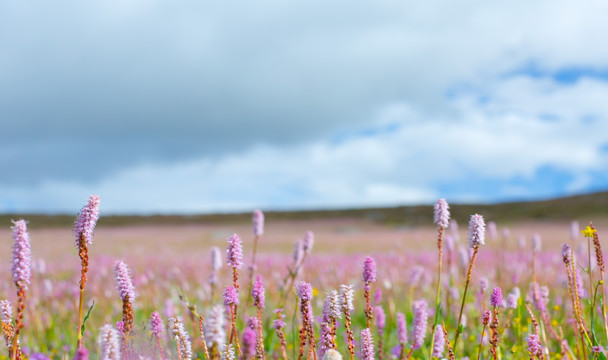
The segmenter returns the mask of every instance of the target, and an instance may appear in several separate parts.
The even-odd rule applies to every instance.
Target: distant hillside
[[[549,200],[528,202],[515,202],[495,204],[450,204],[452,216],[458,219],[467,219],[469,215],[476,213],[482,214],[487,218],[495,221],[508,222],[520,220],[545,220],[550,221],[579,219],[585,221],[593,219],[608,218],[608,191],[590,194],[573,196]],[[278,220],[306,220],[340,218],[357,218],[392,225],[417,226],[432,224],[432,210],[431,205],[426,206],[404,206],[398,207],[308,211],[272,211],[265,212],[267,221]],[[98,226],[149,225],[224,223],[245,223],[251,220],[251,213],[238,213],[236,214],[197,215],[184,216],[178,215],[129,216],[101,216]],[[75,215],[10,214],[12,215],[0,215],[0,224],[10,224],[11,219],[23,218],[30,221],[30,227],[59,227],[72,226]]]

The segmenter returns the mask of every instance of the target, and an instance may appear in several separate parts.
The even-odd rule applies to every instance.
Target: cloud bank
[[[254,208],[279,209],[394,205],[431,202],[441,196],[456,201],[493,201],[540,198],[608,188],[608,78],[608,49],[600,45],[608,27],[602,16],[608,6],[599,2],[512,2],[498,6],[477,1],[412,3],[385,1],[363,4],[311,1],[295,5],[281,2],[220,3],[132,1],[74,4],[59,2],[52,4],[0,4],[0,167],[0,211],[74,212],[91,192],[101,195],[105,212],[119,213],[240,211]]]

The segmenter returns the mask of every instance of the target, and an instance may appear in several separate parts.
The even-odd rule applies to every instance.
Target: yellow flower
[[[586,237],[593,237],[593,236],[597,231],[598,230],[594,229],[589,226],[588,226],[580,232]]]
[[[318,289],[314,288],[313,289],[313,296],[316,297],[319,293]]]

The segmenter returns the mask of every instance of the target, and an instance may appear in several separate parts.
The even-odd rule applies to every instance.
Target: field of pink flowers
[[[96,227],[99,198],[92,196],[77,217],[74,229],[44,229],[19,220],[1,230],[0,252],[7,254],[0,269],[2,329],[6,347],[3,358],[58,359],[363,359],[605,359],[604,347],[608,345],[608,330],[604,297],[604,266],[600,242],[606,219],[593,219],[595,224],[523,222],[499,225],[477,214],[465,219],[450,219],[448,205],[441,199],[429,212],[429,226],[412,228],[390,227],[355,219],[266,222],[259,210],[253,213],[252,224],[217,225]]]

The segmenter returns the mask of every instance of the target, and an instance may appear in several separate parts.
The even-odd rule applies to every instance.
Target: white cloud
[[[520,184],[508,184],[514,177],[533,181],[540,167],[549,166],[572,173],[574,178],[563,191],[583,191],[595,181],[589,172],[608,167],[608,159],[598,151],[608,130],[608,82],[586,77],[570,85],[516,71],[531,62],[548,74],[566,68],[608,68],[608,48],[602,46],[608,25],[604,18],[608,5],[599,1],[513,1],[500,4],[476,1],[454,2],[437,1],[417,2],[378,1],[370,3],[312,1],[297,3],[277,1],[237,3],[117,1],[77,6],[59,2],[43,8],[17,3],[0,4],[0,108],[9,118],[0,133],[0,165],[13,171],[0,174],[0,210],[76,210],[89,193],[100,193],[109,212],[181,212],[249,209],[259,207],[371,206],[434,201],[451,181],[462,183],[472,178],[500,180],[506,184],[494,192],[514,196],[534,196]],[[473,189],[460,192],[459,199],[486,199],[496,195]]]

